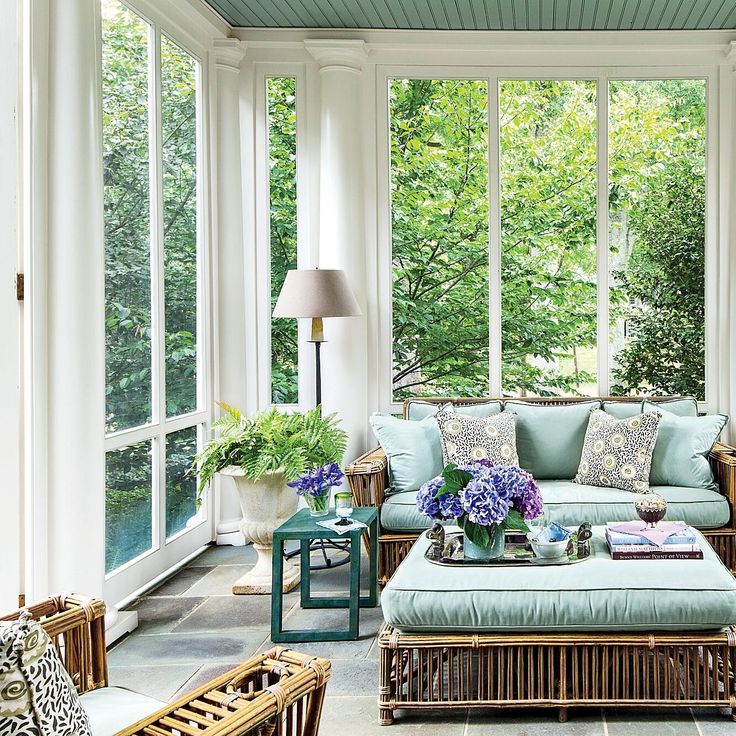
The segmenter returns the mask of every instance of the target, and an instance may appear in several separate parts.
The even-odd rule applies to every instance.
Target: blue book
[[[618,522],[607,522],[607,534],[611,544],[614,546],[621,545],[652,545],[651,541],[641,536],[614,531],[612,527],[618,526]],[[683,544],[688,545],[697,544],[697,539],[692,528],[688,528],[671,535],[664,541],[663,545]]]

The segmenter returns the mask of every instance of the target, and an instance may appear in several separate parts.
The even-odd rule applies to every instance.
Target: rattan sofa
[[[249,660],[182,697],[161,707],[135,723],[125,724],[114,736],[185,734],[192,736],[231,736],[249,734],[260,736],[317,736],[326,686],[331,673],[330,662],[282,647],[276,647]],[[93,693],[101,695],[96,706],[105,709],[104,689],[108,687],[108,679],[104,623],[105,605],[102,601],[78,595],[55,596],[28,608],[34,619],[40,621],[52,640],[85,705],[85,697]],[[20,610],[0,618],[5,621],[18,619]]]
[[[704,530],[704,535],[728,568],[736,575],[736,515],[733,511],[736,500],[736,449],[718,442],[710,453],[710,462],[720,491],[726,499],[731,510],[729,523],[720,528]],[[359,457],[347,467],[346,474],[357,505],[382,507],[389,484],[387,460],[382,448],[376,448]],[[418,532],[397,533],[382,529],[379,538],[379,582],[383,587],[418,537]],[[558,406],[590,401],[590,397],[536,397],[523,400],[537,405]],[[493,401],[502,401],[506,399],[482,398],[421,398],[422,402],[441,404],[449,402],[456,406],[465,406]],[[604,401],[622,401],[641,402],[643,397],[594,397]],[[670,401],[675,397],[646,397],[651,402]],[[403,413],[406,419],[409,401],[405,401]]]

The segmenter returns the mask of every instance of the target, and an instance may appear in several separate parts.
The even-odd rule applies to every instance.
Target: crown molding
[[[360,73],[368,57],[369,51],[364,40],[332,39],[305,39],[303,43],[305,48],[318,63],[321,71],[337,69],[356,73]]]
[[[213,41],[211,49],[215,64],[217,69],[236,72],[240,70],[240,65],[245,55],[247,47],[246,43],[234,38],[228,38],[226,39],[217,39]]]

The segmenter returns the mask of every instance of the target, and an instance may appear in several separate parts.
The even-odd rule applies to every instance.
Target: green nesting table
[[[375,607],[378,603],[378,510],[374,507],[356,507],[351,518],[367,525],[367,529],[359,528],[342,535],[320,526],[315,522],[331,518],[330,516],[312,517],[308,509],[301,509],[273,532],[273,571],[271,619],[271,640],[276,643],[310,641],[357,640],[359,633],[359,607]],[[290,540],[299,541],[301,570],[300,601],[302,608],[349,608],[349,621],[347,629],[335,630],[283,630],[282,620],[283,604],[283,563],[284,543]],[[310,542],[315,539],[350,539],[350,588],[349,597],[311,597]],[[369,590],[367,596],[360,596],[360,579],[361,537],[366,530],[369,535]]]

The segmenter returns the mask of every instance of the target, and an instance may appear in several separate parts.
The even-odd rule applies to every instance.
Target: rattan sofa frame
[[[710,462],[721,493],[727,498],[731,511],[730,521],[726,526],[713,530],[703,530],[703,534],[731,572],[736,574],[736,515],[734,511],[736,503],[736,449],[718,442],[710,454]],[[389,484],[387,460],[382,448],[376,448],[362,455],[346,468],[346,474],[356,505],[381,507]],[[379,585],[383,587],[396,569],[418,537],[419,533],[397,533],[381,530],[379,537]],[[651,402],[669,401],[679,397],[531,397],[518,400],[541,405],[554,406],[566,405],[594,400],[628,401],[638,402],[645,398]],[[435,397],[408,400],[403,403],[403,414],[406,418],[408,403],[416,400],[437,404],[451,403],[456,406],[464,406],[492,401],[505,401],[509,398],[440,398]]]
[[[617,633],[477,634],[448,633],[402,634],[385,624],[379,635],[379,712],[381,725],[391,725],[396,710],[501,708],[525,706],[558,708],[560,721],[566,721],[569,707],[633,706],[638,707],[727,707],[736,721],[736,628],[715,632]]]
[[[149,716],[119,731],[115,736],[161,736],[186,734],[190,736],[317,736],[327,682],[331,673],[330,661],[278,646],[249,660],[162,708]],[[80,694],[107,686],[108,682],[104,619],[105,605],[102,601],[78,595],[67,595],[50,598],[36,605],[28,606],[33,618],[40,621],[51,638]],[[18,618],[20,610],[0,619],[13,620]]]

